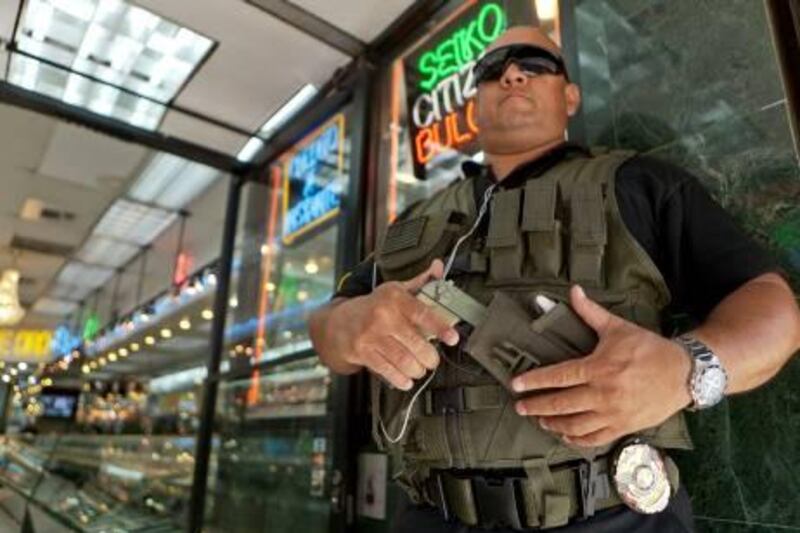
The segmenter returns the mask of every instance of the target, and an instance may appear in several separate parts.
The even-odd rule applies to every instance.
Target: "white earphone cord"
[[[377,413],[380,429],[383,435],[389,443],[395,444],[402,440],[406,433],[410,419],[411,412],[416,402],[422,393],[432,381],[436,374],[436,369],[431,371],[430,375],[414,394],[405,411],[400,431],[394,438],[390,436],[385,426],[379,411]],[[442,280],[446,280],[452,267],[458,249],[475,231],[478,227],[487,210],[490,198],[497,184],[492,184],[485,192],[475,221],[468,232],[458,239],[451,252],[445,267]],[[373,288],[374,290],[377,278],[377,267],[375,263],[373,266]]]

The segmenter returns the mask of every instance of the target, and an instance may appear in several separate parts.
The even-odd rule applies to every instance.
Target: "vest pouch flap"
[[[556,218],[557,194],[557,185],[556,181],[547,176],[539,178],[530,180],[526,183],[521,228],[526,237],[527,243],[528,255],[532,265],[531,275],[538,278],[558,278],[563,265],[562,222]]]
[[[489,251],[489,276],[491,281],[502,282],[521,278],[521,272],[525,251],[520,228],[521,189],[510,190],[497,192],[492,200],[491,219],[486,243],[486,247]]]
[[[386,280],[407,280],[425,270],[433,259],[445,256],[466,224],[468,216],[458,211],[449,209],[443,211],[422,215],[398,222],[389,227],[381,247],[377,255],[377,262]]]
[[[511,378],[534,367],[559,362],[567,359],[571,356],[562,345],[557,344],[531,328],[531,320],[527,311],[507,294],[497,291],[488,307],[486,320],[480,324],[470,336],[465,349],[470,356],[474,359],[502,385],[516,395],[510,387]]]
[[[587,355],[593,351],[597,344],[598,338],[594,330],[583,321],[569,306],[562,302],[532,323],[532,327],[536,332],[544,335],[557,343],[565,343],[576,356]]]

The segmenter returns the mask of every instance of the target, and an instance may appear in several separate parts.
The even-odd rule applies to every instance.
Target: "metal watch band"
[[[674,339],[684,348],[691,357],[693,364],[689,379],[688,387],[693,403],[689,410],[697,410],[706,409],[715,405],[723,399],[727,383],[727,374],[720,360],[709,347],[697,339],[689,335],[681,335]]]

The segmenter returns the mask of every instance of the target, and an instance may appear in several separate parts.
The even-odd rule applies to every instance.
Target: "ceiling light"
[[[160,334],[163,338],[168,339],[172,337],[172,331],[168,328],[165,328],[161,329]]]
[[[266,285],[267,290],[270,292],[272,292],[276,290],[276,285],[272,282],[268,282]]]
[[[127,349],[123,348],[120,348],[119,351],[119,356],[125,358],[123,357],[127,357],[129,353]]]
[[[318,93],[317,89],[311,84],[307,84],[296,93],[263,124],[256,136],[250,138],[237,155],[237,159],[246,162],[251,160],[260,150],[264,144],[263,140],[266,140],[273,136],[279,128],[285,124]]]
[[[202,318],[206,320],[212,320],[214,315],[212,310],[210,309],[204,309],[201,313]]]
[[[315,86],[311,84],[307,84],[298,91],[280,108],[265,122],[258,132],[258,136],[265,140],[270,138],[278,129],[286,123],[317,94],[317,90]]]
[[[179,325],[180,329],[185,330],[189,330],[191,327],[191,323],[188,318],[185,318],[180,321]]]
[[[308,292],[304,290],[299,290],[297,293],[297,300],[303,302],[301,301],[305,301],[308,297]]]
[[[104,285],[114,274],[114,269],[95,265],[91,265],[76,261],[71,261],[65,265],[57,277],[57,281],[62,284],[88,288],[95,288]]]
[[[41,200],[34,198],[27,198],[24,202],[20,211],[20,218],[24,220],[36,221],[41,219],[41,214],[45,207],[44,202]]]
[[[130,349],[132,352],[136,352],[140,349],[140,345],[137,343],[131,343],[130,345]]]
[[[53,380],[50,378],[44,378],[46,379],[42,380],[42,385],[46,387],[52,386],[53,384]]]
[[[247,162],[251,161],[264,145],[264,142],[258,138],[254,137],[251,137],[239,152],[237,155],[237,159],[243,162]]]
[[[94,233],[98,235],[104,235],[142,246],[148,245],[154,240],[177,218],[178,214],[162,209],[148,206],[124,199],[117,199],[105,213],[95,228]]]
[[[10,372],[12,376],[16,376],[20,373],[19,372],[16,368],[12,368],[10,371]]]
[[[11,379],[9,375],[7,374],[3,374],[2,378],[1,378],[4,383],[10,383]]]
[[[167,108],[165,104],[171,101],[214,46],[211,40],[124,0],[28,0],[20,21],[15,44],[21,51],[65,67],[77,74],[67,75],[66,71],[19,54],[12,54],[9,82],[152,130],[156,128]],[[154,102],[121,92],[117,86],[158,101]],[[79,74],[89,75],[115,87],[88,79]]]
[[[20,371],[24,371],[28,369],[28,364],[24,362],[19,362],[21,363],[18,363],[17,367]]]
[[[151,159],[149,163],[140,176],[136,179],[128,192],[130,198],[142,202],[155,204],[168,209],[177,210],[185,207],[220,177],[220,172],[216,169],[169,154],[159,153]]]
[[[85,263],[107,266],[117,268],[127,264],[140,251],[140,247],[129,243],[100,235],[91,235],[75,256]]]
[[[239,303],[238,298],[237,296],[234,296],[230,298],[229,302],[229,306],[234,309],[236,309],[238,307]]]
[[[90,365],[91,369],[97,369],[98,367],[98,363],[95,361],[91,361],[89,367]]]
[[[91,369],[89,365],[85,364],[81,366],[81,369],[82,373],[87,374],[91,372]]]
[[[152,336],[146,336],[144,340],[145,344],[149,345],[151,346],[155,344],[155,338]]]
[[[117,361],[118,356],[117,355],[115,352],[111,352],[108,356],[108,360],[111,362],[113,362]]]
[[[105,357],[100,357],[98,361],[98,363],[101,367],[106,365],[107,363],[107,361]]]
[[[319,272],[319,266],[313,259],[308,261],[305,265],[305,271],[309,274],[315,274]]]
[[[25,314],[25,311],[19,303],[19,296],[18,289],[20,274],[18,270],[12,269],[6,269],[0,277],[0,325],[9,326],[15,325],[21,321]]]

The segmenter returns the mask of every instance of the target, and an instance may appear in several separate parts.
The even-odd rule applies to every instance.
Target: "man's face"
[[[478,87],[477,106],[477,119],[480,130],[479,140],[484,150],[492,154],[508,154],[523,153],[563,138],[569,116],[573,114],[579,105],[579,93],[576,85],[567,82],[563,75],[543,74],[532,76],[524,72],[515,63],[510,63],[499,80],[482,82]],[[559,53],[554,44],[535,27],[519,27],[510,29],[491,46],[490,50],[511,44],[532,44]]]

